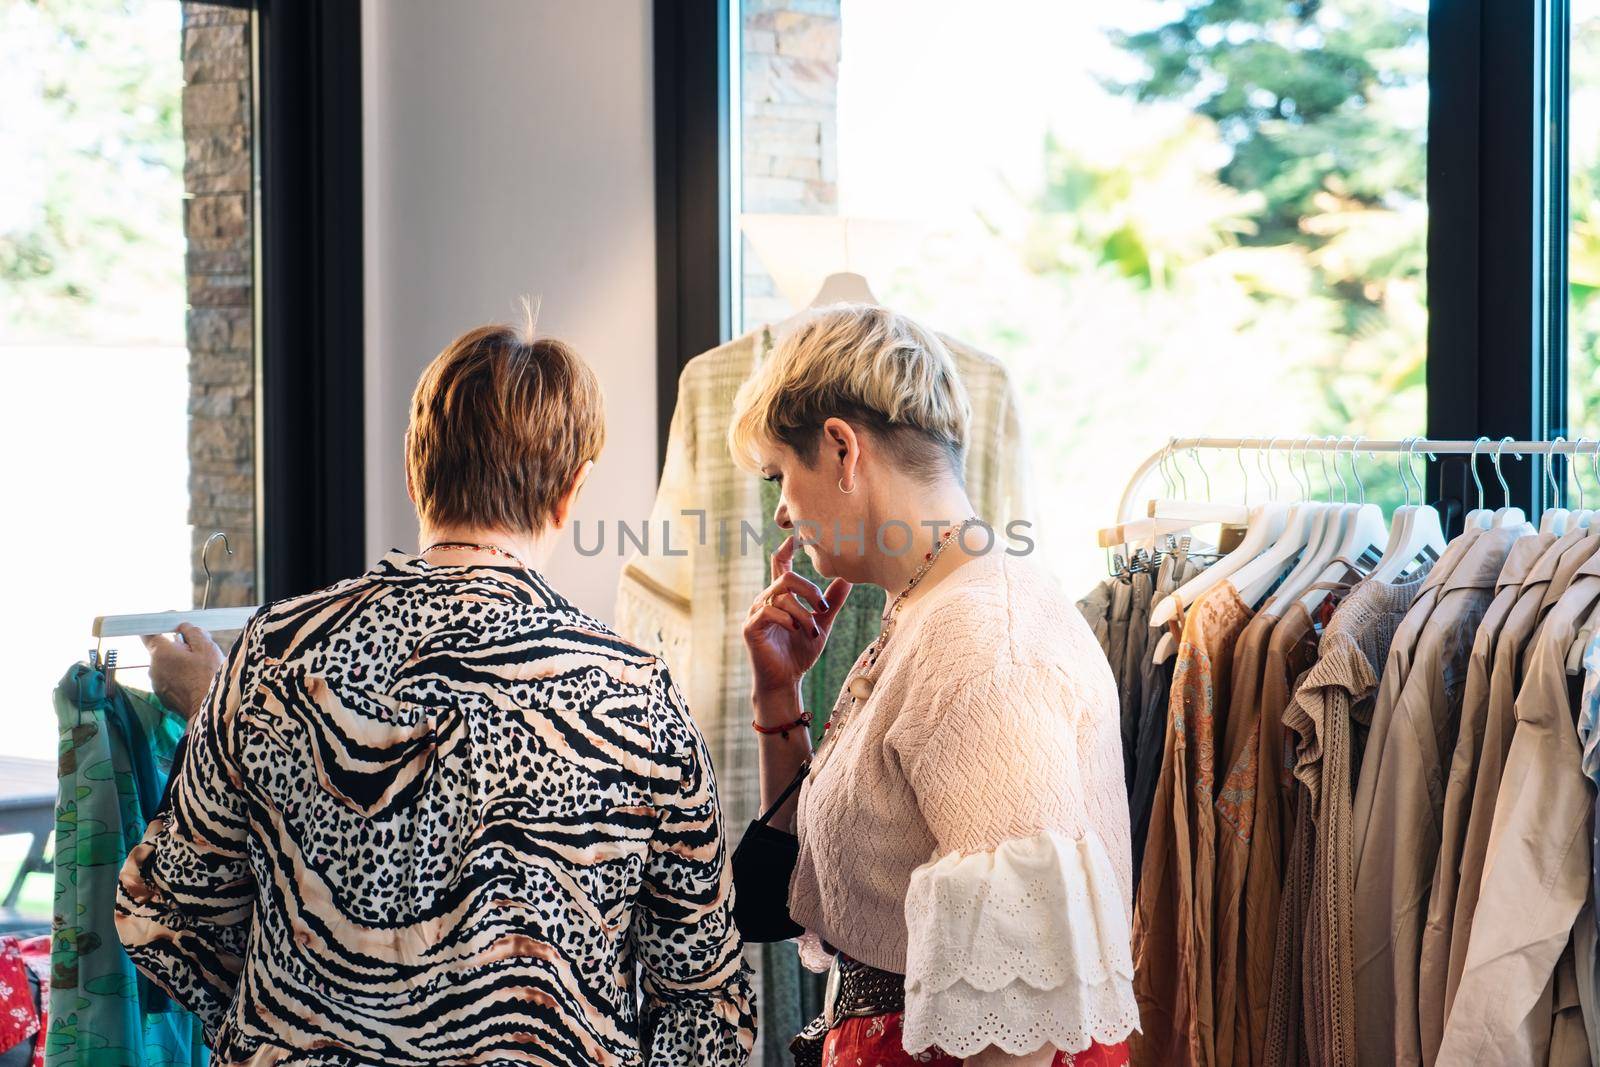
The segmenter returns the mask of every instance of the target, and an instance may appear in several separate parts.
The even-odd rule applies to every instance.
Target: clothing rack
[[[1267,437],[1212,437],[1174,438],[1143,461],[1135,471],[1122,496],[1118,510],[1118,522],[1127,522],[1137,517],[1135,501],[1144,482],[1167,460],[1180,454],[1202,449],[1220,451],[1260,451],[1347,453],[1353,456],[1356,452],[1421,455],[1425,460],[1444,455],[1488,456],[1498,464],[1506,454],[1519,459],[1527,455],[1591,455],[1600,460],[1600,443],[1588,437],[1570,441],[1560,438],[1550,441],[1479,438],[1475,440],[1432,440],[1421,436],[1399,440],[1373,440],[1347,435],[1340,437],[1299,435]]]

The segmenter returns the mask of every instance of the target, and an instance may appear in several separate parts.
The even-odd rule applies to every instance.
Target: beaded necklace
[[[447,541],[433,543],[422,550],[421,555],[425,555],[429,552],[436,550],[482,551],[493,555],[497,555],[508,559],[518,566],[526,569],[527,565],[516,555],[496,545],[466,542]]]
[[[903,602],[931,569],[946,547],[972,525],[981,524],[981,520],[974,516],[968,518],[942,535],[924,558],[905,586],[893,600],[884,614],[879,634],[859,662],[859,667],[845,683],[844,690],[852,698],[846,710],[852,710],[865,702],[872,692],[874,684],[870,677],[892,632]],[[849,717],[843,710],[832,715],[825,725],[824,747]]]

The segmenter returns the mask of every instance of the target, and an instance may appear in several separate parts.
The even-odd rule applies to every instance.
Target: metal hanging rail
[[[1600,443],[1586,437],[1577,440],[1533,441],[1481,437],[1475,440],[1433,440],[1423,437],[1394,440],[1369,439],[1347,435],[1340,437],[1299,435],[1268,437],[1210,437],[1174,438],[1143,461],[1136,470],[1122,496],[1118,511],[1118,522],[1126,522],[1136,517],[1134,502],[1143,483],[1167,458],[1197,450],[1310,452],[1349,453],[1411,453],[1427,457],[1441,455],[1479,455],[1495,458],[1504,457],[1523,458],[1526,454],[1600,456]]]

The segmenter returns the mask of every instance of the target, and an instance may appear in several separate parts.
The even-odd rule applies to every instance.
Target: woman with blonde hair
[[[802,957],[831,969],[826,1012],[796,1039],[797,1063],[1126,1064],[1126,1039],[1137,1024],[1130,951],[1130,847],[1115,684],[1099,646],[1071,603],[1039,568],[1001,544],[973,510],[960,476],[968,426],[968,402],[948,351],[934,334],[902,315],[874,306],[842,305],[814,312],[795,327],[738,393],[729,444],[738,463],[781,486],[776,523],[795,532],[772,556],[772,582],[753,604],[742,628],[754,669],[753,727],[759,734],[764,815],[740,849],[794,834],[791,877],[762,894],[757,865],[735,862],[742,924],[802,935]],[[799,689],[853,583],[881,585],[889,599],[880,635],[856,660],[815,753]],[[802,548],[830,583],[823,592],[792,571],[793,553]]]

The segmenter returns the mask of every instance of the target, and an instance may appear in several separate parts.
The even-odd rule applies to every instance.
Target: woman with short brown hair
[[[564,343],[493,325],[466,333],[434,359],[416,387],[406,445],[407,486],[421,520],[421,553],[391,552],[365,575],[266,607],[252,619],[203,701],[197,699],[217,664],[199,635],[154,647],[154,684],[194,715],[167,799],[123,869],[117,928],[135,964],[202,1020],[217,1062],[414,1065],[511,1061],[539,1064],[743,1064],[754,1037],[754,1005],[733,922],[718,803],[706,749],[665,666],[576,609],[539,573],[604,442],[602,395],[591,369]]]

